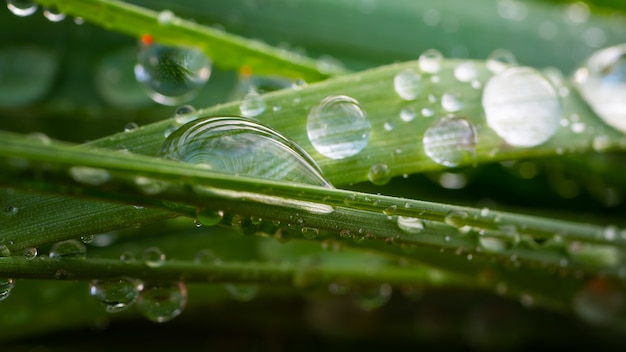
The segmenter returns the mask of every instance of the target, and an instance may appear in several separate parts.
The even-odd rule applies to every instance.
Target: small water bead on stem
[[[124,278],[96,280],[92,280],[89,285],[89,294],[93,297],[103,306],[108,313],[115,313],[123,311],[130,307],[134,303],[138,296],[141,285],[131,278],[123,277]]]
[[[460,63],[456,66],[454,70],[454,74],[455,78],[461,82],[470,82],[476,79],[477,74],[477,70],[475,65],[473,61],[467,60]]]
[[[240,111],[243,116],[248,117],[255,117],[262,114],[265,110],[266,104],[262,96],[255,90],[251,89],[243,98],[240,105]]]
[[[573,82],[577,89],[585,100],[598,116],[607,124],[621,132],[626,133],[626,100],[624,97],[626,94],[626,44],[622,44],[600,50],[591,55],[583,65],[577,69],[573,78]]]
[[[198,92],[207,82],[211,74],[211,62],[201,51],[191,48],[173,47],[152,43],[151,40],[144,40],[138,57],[138,61],[134,68],[135,76],[138,82],[142,83],[147,90],[148,94],[155,102],[165,105],[177,105],[190,100],[196,96]]]
[[[43,14],[45,18],[52,22],[59,22],[65,19],[66,15],[62,13],[55,9],[49,8],[44,8],[43,10]]]
[[[143,287],[140,292],[136,304],[138,310],[143,316],[149,320],[160,323],[169,321],[181,314],[187,303],[187,288],[183,282],[178,282],[174,283],[144,283]]]
[[[407,233],[414,234],[418,234],[424,231],[425,225],[421,219],[409,217],[398,216],[397,223],[398,227],[402,230]]]
[[[400,112],[400,117],[402,121],[408,122],[412,121],[416,118],[417,114],[417,113],[413,107],[405,107],[407,108],[403,108]]]
[[[419,66],[421,70],[427,73],[434,74],[438,73],[440,71],[443,58],[443,56],[441,52],[435,49],[429,49],[421,54],[419,58]]]
[[[441,100],[441,104],[444,110],[451,112],[456,112],[462,109],[463,105],[462,97],[459,92],[451,91],[452,92],[447,92],[442,95]]]
[[[86,248],[83,243],[73,239],[55,243],[51,248],[49,254],[49,258],[54,259],[86,259]]]
[[[496,74],[501,72],[505,70],[510,67],[517,66],[517,60],[513,54],[509,51],[504,49],[497,49],[490,54],[487,58],[486,65],[487,69]]]
[[[198,115],[195,115],[196,111],[196,109],[191,105],[183,105],[178,107],[175,111],[174,116],[175,122],[182,125],[196,119]]]
[[[458,166],[473,159],[478,139],[474,125],[469,121],[462,117],[454,115],[448,115],[434,122],[425,132],[422,140],[425,153],[432,160],[438,164],[450,167]]]
[[[38,252],[37,248],[33,247],[31,247],[23,250],[23,255],[26,259],[31,260],[37,257]]]
[[[110,175],[108,171],[104,169],[88,167],[80,166],[74,166],[69,169],[69,173],[72,178],[77,182],[85,184],[94,186],[98,186],[102,185],[110,180]]]
[[[510,145],[518,147],[533,147],[544,143],[554,135],[559,127],[562,114],[561,102],[557,92],[548,79],[537,70],[526,67],[514,67],[505,70],[491,78],[487,83],[483,91],[482,102],[488,126],[493,130]]]
[[[15,283],[14,279],[10,278],[0,278],[0,301],[2,301],[8,298],[15,285]]]
[[[420,95],[423,86],[422,82],[422,78],[414,69],[408,68],[397,73],[394,77],[394,88],[396,92],[402,99],[410,101],[410,100],[414,100]]]
[[[36,1],[32,0],[6,0],[7,8],[15,15],[20,17],[24,17],[29,16],[33,14],[37,11],[38,7]]]
[[[224,215],[224,211],[217,211],[205,209],[197,208],[196,211],[196,222],[202,226],[212,226],[216,225],[223,219]]]
[[[162,266],[165,262],[166,256],[159,248],[155,247],[150,247],[145,249],[143,253],[142,257],[146,265],[150,267],[157,267]]]
[[[323,99],[318,106],[311,109],[307,119],[307,131],[308,139],[316,150],[321,154],[332,159],[341,159],[353,156],[362,151],[368,144],[371,128],[371,124],[366,115],[356,100],[347,96],[340,95],[336,96],[329,96]]]
[[[372,184],[381,186],[387,184],[391,179],[391,173],[389,168],[387,164],[374,164],[369,168],[368,175],[369,180]]]

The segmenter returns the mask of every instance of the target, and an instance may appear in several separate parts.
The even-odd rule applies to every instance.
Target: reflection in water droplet
[[[85,259],[86,255],[86,247],[81,242],[72,239],[55,243],[51,248],[49,254],[49,258],[56,259]]]
[[[521,147],[531,147],[539,145],[550,139],[557,132],[562,114],[561,104],[557,92],[548,80],[537,70],[525,67],[515,67],[506,70],[491,78],[487,83],[483,91],[482,102],[488,125],[502,138],[510,145]]]
[[[246,302],[250,301],[255,298],[258,293],[259,289],[258,285],[233,284],[228,284],[224,286],[232,296],[232,297],[238,301],[242,302]]]
[[[150,247],[145,249],[142,256],[144,261],[147,266],[152,267],[157,267],[162,266],[165,262],[166,256],[159,248],[155,247]]]
[[[116,279],[92,280],[89,285],[89,291],[90,295],[100,302],[107,312],[112,313],[120,312],[125,310],[133,304],[139,294],[139,289],[135,281],[129,278],[120,278]]]
[[[499,73],[510,67],[517,65],[517,61],[515,57],[512,53],[507,50],[503,49],[497,49],[489,55],[486,62],[486,66],[491,72],[495,73]]]
[[[368,174],[368,178],[371,183],[375,185],[384,185],[388,183],[391,179],[391,173],[388,166],[385,164],[375,164],[370,167]]]
[[[20,17],[24,17],[29,16],[36,12],[38,7],[37,3],[33,0],[6,0],[7,8],[15,15]]]
[[[357,154],[366,147],[370,136],[371,125],[365,113],[361,108],[356,100],[347,96],[330,96],[323,99],[320,104],[312,109],[308,115],[307,124],[307,132],[309,140],[316,150],[321,154],[332,159],[341,159],[352,156]]]
[[[257,116],[261,114],[265,111],[266,104],[262,97],[255,91],[251,89],[244,97],[241,102],[240,109],[243,116],[248,117],[253,117]]]
[[[396,92],[402,99],[407,100],[413,100],[417,98],[421,92],[422,88],[422,78],[415,70],[408,68],[397,73],[394,78],[394,88]]]
[[[443,59],[443,55],[438,50],[434,49],[430,49],[421,54],[419,58],[419,65],[421,70],[428,73],[434,74],[440,71],[441,67],[441,63]]]
[[[475,150],[477,142],[477,136],[476,131],[472,123],[462,117],[450,115],[442,118],[434,122],[426,131],[423,138],[424,151],[429,158],[438,164],[450,167],[454,167],[472,160]]]
[[[211,74],[211,62],[201,51],[191,48],[172,47],[156,44],[142,45],[138,58],[138,63],[134,66],[135,78],[147,88],[148,94],[155,102],[166,105],[177,105],[192,99],[208,80]]]
[[[15,285],[15,283],[14,279],[10,278],[0,278],[0,301],[2,301],[8,298]]]
[[[40,99],[50,92],[58,67],[58,62],[56,54],[49,50],[32,46],[9,47],[5,46],[0,52],[0,76],[1,80],[0,89],[0,106],[16,107],[32,103]]]
[[[576,72],[574,76],[574,83],[581,94],[594,111],[601,118],[609,125],[622,132],[626,133],[626,100],[624,97],[626,94],[626,44],[622,44],[597,51]]]
[[[187,289],[183,282],[175,283],[145,283],[140,293],[136,303],[138,311],[149,320],[160,323],[169,321],[177,316],[181,314],[187,303]]]
[[[388,302],[391,297],[392,293],[392,287],[388,284],[383,284],[378,286],[366,287],[357,289],[354,294],[354,299],[357,306],[363,310],[369,312],[373,311],[383,306]]]

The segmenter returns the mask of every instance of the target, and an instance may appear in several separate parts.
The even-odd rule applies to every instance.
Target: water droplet
[[[33,259],[37,257],[38,252],[37,248],[33,247],[31,247],[23,250],[23,255],[25,258],[29,260]]]
[[[461,228],[468,224],[466,224],[466,222],[469,216],[466,212],[462,211],[458,211],[454,210],[456,211],[450,211],[446,216],[444,220],[447,224],[452,226],[456,228]]]
[[[77,182],[89,185],[95,186],[99,186],[105,183],[110,180],[110,175],[108,171],[103,169],[88,167],[78,166],[74,166],[69,169],[70,176]]]
[[[145,283],[140,293],[136,303],[137,309],[143,316],[152,321],[160,323],[169,321],[181,314],[187,303],[187,289],[183,282],[175,283]]]
[[[195,255],[194,259],[194,263],[199,264],[209,264],[218,265],[222,262],[220,258],[212,251],[208,249],[202,249]]]
[[[470,82],[475,79],[477,75],[477,71],[474,62],[469,60],[461,63],[456,66],[454,70],[454,74],[455,78],[461,82]]]
[[[175,17],[174,13],[170,10],[164,10],[158,13],[157,19],[159,23],[160,24],[165,26],[166,25],[170,25],[175,18]]]
[[[495,237],[491,237],[481,236],[479,240],[480,245],[485,252],[497,253],[501,253],[507,249],[507,243],[503,240],[499,238]]]
[[[35,102],[49,94],[55,81],[58,65],[58,58],[56,53],[50,50],[30,45],[31,46],[11,47],[4,47],[0,52],[0,77],[2,77],[2,84],[0,84],[0,106],[19,107]]]
[[[308,115],[307,124],[307,132],[309,140],[316,150],[321,154],[332,159],[341,159],[355,155],[365,148],[369,140],[371,125],[365,113],[360,107],[358,103],[355,99],[345,96],[330,96],[323,99],[320,104],[312,109]]]
[[[196,219],[201,225],[206,226],[213,226],[218,224],[222,219],[224,215],[223,211],[217,211],[205,209],[197,208],[196,213]]]
[[[427,117],[431,117],[435,114],[434,113],[433,109],[427,108],[423,108],[421,111],[422,116]]]
[[[133,304],[139,295],[139,289],[137,283],[133,280],[129,278],[118,278],[114,279],[92,280],[89,285],[89,291],[90,295],[100,302],[108,313],[117,313],[125,310]]]
[[[391,179],[391,173],[388,166],[385,164],[375,164],[370,167],[368,174],[368,178],[371,183],[375,185],[384,185],[388,183]]]
[[[244,97],[241,101],[240,110],[243,116],[249,117],[253,117],[257,116],[261,114],[265,111],[266,105],[264,100],[259,93],[254,90],[250,90]]]
[[[527,293],[523,293],[520,297],[520,302],[523,306],[528,308],[533,306],[534,304],[534,298],[531,294]]]
[[[612,146],[612,142],[610,137],[606,135],[601,135],[594,137],[592,144],[594,150],[600,152],[608,150]]]
[[[139,127],[137,123],[133,122],[128,122],[124,127],[124,132],[129,132],[138,128]]]
[[[45,18],[52,22],[59,22],[65,19],[66,15],[62,13],[55,9],[49,8],[44,8],[43,10],[43,14]]]
[[[180,124],[184,124],[189,122],[197,118],[195,114],[196,110],[192,105],[184,105],[180,106],[176,109],[174,114],[176,123]]]
[[[0,247],[0,257],[6,257],[11,256],[11,252],[7,246],[3,244],[1,244]]]
[[[429,49],[421,54],[419,58],[419,65],[421,70],[428,73],[434,74],[440,71],[441,63],[443,59],[443,55],[438,50],[434,49]]]
[[[507,50],[501,49],[497,49],[490,54],[487,59],[486,64],[487,69],[496,74],[501,72],[505,70],[510,67],[517,65],[517,61],[515,57],[512,53]]]
[[[15,285],[15,283],[14,279],[10,278],[0,278],[0,301],[2,301],[8,298]]]
[[[373,311],[383,306],[388,302],[391,297],[392,293],[392,287],[388,284],[381,284],[383,285],[369,287],[359,288],[355,291],[354,295],[354,299],[357,306],[363,310],[369,312]]]
[[[623,290],[615,284],[601,279],[591,279],[585,285],[581,291],[574,296],[573,303],[573,310],[580,318],[589,323],[596,325],[608,325],[622,324],[626,317],[626,296]]]
[[[456,92],[447,92],[442,95],[441,104],[444,109],[449,112],[455,112],[461,110],[463,106],[462,98],[460,94]]]
[[[135,260],[135,256],[133,252],[129,251],[124,251],[120,256],[120,261],[124,263],[133,263]]]
[[[85,244],[89,244],[93,242],[95,237],[94,235],[85,235],[80,237],[81,242]]]
[[[397,210],[397,206],[395,205],[391,205],[385,209],[384,208],[383,213],[388,216],[390,216],[394,215]]]
[[[228,284],[224,286],[232,296],[232,297],[238,301],[243,302],[248,302],[252,300],[257,296],[259,289],[258,285],[238,284]]]
[[[162,266],[165,262],[166,256],[159,248],[155,247],[150,247],[145,249],[142,256],[144,261],[147,266],[152,267],[157,267]]]
[[[304,238],[307,239],[311,240],[317,238],[319,234],[319,229],[311,227],[302,227],[301,231]]]
[[[394,88],[396,92],[402,99],[407,100],[414,100],[418,97],[422,90],[422,77],[414,70],[409,68],[401,71],[396,74],[394,78]]]
[[[415,234],[421,233],[425,227],[424,222],[420,219],[416,218],[399,216],[397,220],[398,227],[402,230],[408,233]]]
[[[515,67],[506,70],[491,78],[486,85],[483,92],[482,102],[488,125],[502,138],[510,145],[521,147],[531,147],[539,145],[550,139],[557,132],[562,114],[562,109],[557,92],[547,79],[537,70],[525,67]]]
[[[17,214],[19,210],[19,208],[15,206],[11,205],[10,205],[5,208],[5,212],[7,216],[13,216]]]
[[[137,54],[135,48],[124,48],[105,55],[98,63],[96,67],[95,78],[96,89],[104,101],[113,106],[125,108],[135,108],[145,106],[153,103],[146,94],[141,84],[137,82],[132,72],[136,59]]]
[[[574,76],[574,83],[577,88],[586,101],[600,118],[609,125],[622,132],[626,133],[626,99],[623,98],[626,93],[626,44],[622,44],[597,51],[577,70]]]
[[[426,155],[438,164],[450,167],[454,167],[472,160],[477,142],[477,136],[476,131],[472,123],[465,119],[457,116],[446,116],[434,122],[426,131],[423,138],[423,144]]]
[[[177,105],[192,99],[208,80],[211,74],[211,62],[201,51],[191,48],[172,47],[156,44],[142,45],[134,70],[137,81],[143,84],[147,90],[148,94],[155,102],[166,105]]]
[[[56,259],[86,259],[86,247],[81,242],[72,239],[55,243],[51,248],[49,254],[49,258]]]
[[[29,16],[36,12],[38,6],[34,0],[7,0],[7,8],[15,15],[20,17],[24,17]]]
[[[403,121],[408,122],[414,120],[417,115],[417,114],[414,108],[410,107],[405,107],[407,108],[403,108],[400,113],[400,117]]]

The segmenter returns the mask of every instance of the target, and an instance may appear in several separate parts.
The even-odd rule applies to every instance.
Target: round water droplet
[[[135,108],[145,106],[152,103],[151,99],[145,94],[145,90],[141,84],[137,82],[133,74],[133,67],[137,58],[136,48],[126,48],[106,54],[98,63],[95,71],[95,82],[96,88],[102,99],[107,103],[113,106],[124,108]]]
[[[0,106],[17,107],[26,105],[35,102],[44,97],[51,91],[57,72],[58,66],[58,62],[56,53],[50,50],[33,46],[11,47],[4,47],[0,52],[0,75],[1,79],[0,90]]]
[[[223,211],[217,211],[197,208],[196,213],[196,220],[203,226],[213,226],[218,224],[222,219],[224,215]]]
[[[319,229],[311,227],[302,227],[301,231],[304,238],[309,240],[317,238],[319,234]]]
[[[416,218],[399,216],[397,220],[398,227],[402,230],[408,233],[415,234],[421,233],[425,227],[424,222],[420,219]]]
[[[604,120],[607,124],[620,131],[626,133],[626,99],[623,98],[626,94],[626,44],[622,44],[597,51],[577,70],[574,76],[574,83],[585,100],[598,116]]]
[[[441,104],[444,110],[451,112],[456,112],[462,109],[463,105],[462,98],[460,94],[456,92],[447,92],[442,95],[441,100]]]
[[[397,210],[397,206],[395,205],[391,205],[389,206],[383,210],[383,213],[388,216],[390,216],[394,215]]]
[[[414,70],[409,68],[401,71],[396,74],[394,78],[394,88],[396,92],[402,99],[407,100],[413,100],[417,98],[421,92],[422,88],[422,77]]]
[[[81,242],[83,242],[85,244],[89,244],[93,242],[95,237],[94,235],[85,235],[80,237]]]
[[[0,278],[0,301],[4,300],[8,298],[15,285],[15,283],[14,279],[10,278]]]
[[[124,132],[129,132],[138,128],[139,127],[137,123],[133,122],[128,122],[124,127]]]
[[[36,258],[38,253],[38,252],[37,248],[31,247],[23,250],[23,255],[26,259],[30,260]]]
[[[7,8],[15,15],[20,17],[24,17],[29,16],[36,12],[38,7],[37,3],[33,0],[7,0]]]
[[[403,108],[400,113],[400,117],[403,121],[408,122],[414,120],[417,115],[417,114],[414,108],[410,107],[405,107],[407,108]]]
[[[322,100],[320,104],[312,109],[308,115],[307,124],[307,134],[310,142],[319,153],[331,159],[341,159],[352,156],[357,154],[366,147],[369,140],[371,125],[365,113],[360,107],[358,103],[355,99],[345,96],[329,96]]]
[[[184,124],[196,119],[199,116],[195,115],[196,109],[191,105],[183,105],[178,107],[175,111],[175,121],[179,124]]]
[[[147,266],[152,267],[158,267],[164,264],[166,259],[166,255],[157,247],[150,247],[145,249],[142,256],[144,261]]]
[[[235,300],[242,302],[248,302],[252,300],[257,296],[259,289],[258,285],[236,284],[226,284],[225,287]]]
[[[76,166],[69,169],[70,176],[77,182],[90,185],[97,186],[101,185],[105,183],[110,180],[110,175],[108,171],[103,169],[88,167]]]
[[[86,259],[86,247],[81,242],[72,239],[55,243],[51,248],[49,254],[49,258],[56,259]]]
[[[9,249],[6,245],[1,244],[0,247],[0,257],[6,257],[11,256],[11,253]]]
[[[423,138],[424,151],[429,158],[438,164],[450,167],[454,167],[467,162],[473,159],[474,154],[477,142],[477,136],[476,131],[472,123],[462,117],[456,116],[446,116],[433,123],[426,131]]]
[[[510,67],[517,65],[517,61],[515,57],[512,53],[507,50],[501,49],[497,49],[489,55],[486,62],[486,66],[491,72],[495,73],[499,73],[505,70]]]
[[[388,183],[391,179],[391,173],[388,166],[385,164],[375,164],[370,167],[368,174],[368,178],[371,183],[375,185],[384,185]]]
[[[160,25],[170,25],[175,18],[175,16],[173,12],[169,10],[164,10],[158,13],[157,19]]]
[[[474,62],[469,60],[461,63],[456,66],[454,70],[454,74],[455,78],[461,82],[470,82],[475,79],[477,75],[477,71]]]
[[[124,251],[120,256],[120,261],[122,261],[124,263],[131,263],[135,261],[135,256],[133,252],[129,251]]]
[[[169,321],[177,316],[181,314],[187,303],[187,289],[183,282],[175,283],[145,283],[140,293],[136,303],[138,311],[149,320],[160,323]]]
[[[388,284],[382,284],[382,285],[370,287],[360,288],[355,291],[354,295],[354,299],[357,306],[363,310],[369,312],[373,311],[383,306],[388,302],[391,297],[392,293],[392,287]]]
[[[419,65],[421,70],[428,73],[434,74],[440,71],[441,67],[441,63],[443,59],[443,55],[438,50],[434,49],[430,49],[422,53],[419,58]]]
[[[482,102],[488,125],[502,138],[510,145],[521,147],[531,147],[539,145],[550,139],[557,132],[562,114],[562,109],[558,94],[549,81],[537,70],[525,67],[515,67],[506,70],[491,78],[487,83],[483,91]]]
[[[200,88],[204,86],[211,74],[211,62],[201,51],[191,48],[172,47],[156,44],[143,45],[139,54],[137,63],[134,68],[135,76],[138,82],[142,83],[147,89],[148,94],[155,102],[166,105],[177,105],[190,100],[195,97]]]
[[[261,114],[265,111],[266,105],[264,100],[259,93],[254,90],[250,90],[244,97],[241,102],[240,106],[240,110],[243,116],[249,117],[253,117],[257,116]]]
[[[89,285],[89,291],[90,295],[100,302],[107,312],[114,313],[124,311],[134,303],[139,294],[139,289],[137,283],[133,280],[129,278],[119,278],[116,279],[92,280]]]
[[[450,211],[446,216],[444,220],[447,224],[452,226],[456,228],[461,228],[465,226],[466,225],[466,221],[469,217],[467,213],[463,211]]]
[[[432,117],[434,115],[434,111],[432,109],[428,108],[423,108],[421,111],[422,116],[427,117]]]

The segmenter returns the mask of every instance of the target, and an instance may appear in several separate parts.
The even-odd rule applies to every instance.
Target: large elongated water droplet
[[[349,96],[329,96],[322,100],[320,104],[312,109],[308,115],[307,124],[307,132],[309,140],[315,149],[321,154],[332,159],[341,159],[356,155],[367,146],[370,134],[371,126],[366,114],[361,108],[356,100]]]
[[[527,67],[513,67],[503,71],[490,79],[484,88],[482,102],[488,125],[502,138],[510,145],[521,147],[531,147],[539,145],[550,139],[557,132],[562,114],[562,110],[558,94],[547,78],[538,71]]]
[[[187,303],[187,289],[183,282],[175,283],[146,283],[141,291],[137,300],[137,308],[143,316],[152,321],[160,323],[168,321],[181,314]]]
[[[53,259],[84,259],[86,256],[86,247],[80,242],[76,240],[68,240],[55,243],[50,250],[49,257]]]
[[[6,0],[7,7],[13,14],[17,16],[24,17],[31,15],[36,12],[38,7],[37,3],[33,0]]]
[[[465,162],[470,161],[473,157],[477,142],[477,136],[475,128],[472,123],[464,118],[457,116],[451,115],[442,118],[432,124],[425,132],[423,138],[423,144],[426,155],[438,164],[450,167],[457,166]]]
[[[100,302],[108,313],[113,313],[120,312],[127,309],[129,307],[134,303],[139,294],[139,289],[136,282],[129,278],[120,278],[116,279],[96,280],[90,281],[89,289],[90,295]]]
[[[623,44],[598,51],[591,56],[584,65],[577,70],[574,76],[574,83],[581,94],[594,111],[608,124],[619,131],[626,133],[626,44]]]
[[[146,87],[149,95],[156,102],[166,105],[177,105],[191,100],[205,84],[211,75],[211,62],[201,51],[191,48],[172,47],[156,44],[142,45],[134,70],[136,79]]]

